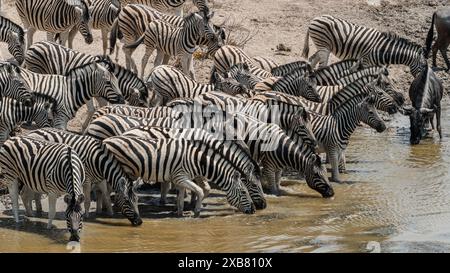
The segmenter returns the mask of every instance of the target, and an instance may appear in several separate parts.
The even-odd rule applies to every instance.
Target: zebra
[[[175,9],[175,14],[180,17],[183,16],[183,11],[182,7],[186,0],[120,0],[124,6],[128,4],[142,4],[147,5],[161,12],[165,12],[168,10]],[[206,0],[192,0],[193,4],[197,7],[199,11],[207,13],[209,12],[209,8]]]
[[[334,192],[328,181],[325,170],[321,164],[320,158],[309,145],[304,145],[300,144],[286,134],[278,125],[264,122],[244,113],[235,113],[227,115],[225,122],[230,127],[225,127],[227,137],[234,137],[240,140],[242,139],[249,148],[254,160],[259,161],[263,169],[263,181],[270,193],[280,195],[280,176],[281,170],[288,167],[297,170],[305,175],[307,183],[311,188],[317,191],[324,197],[332,197]],[[233,131],[229,132],[230,128]]]
[[[339,106],[335,110],[331,115],[323,115],[312,113],[312,118],[311,123],[313,131],[319,143],[319,152],[325,152],[331,164],[332,170],[332,174],[331,181],[338,182],[342,182],[339,178],[339,164],[343,165],[341,169],[345,171],[345,160],[344,153],[349,143],[350,137],[360,122],[363,122],[375,129],[379,132],[383,132],[386,128],[386,126],[378,114],[374,105],[375,100],[373,96],[369,96],[361,101],[357,98],[350,99]]]
[[[279,64],[275,61],[269,58],[264,57],[260,56],[255,56],[257,57],[253,57],[252,59],[255,65],[264,70],[270,72],[275,68],[279,66]]]
[[[257,76],[250,72],[249,67],[246,63],[239,63],[230,67],[223,75],[227,77],[233,78],[250,90],[253,90],[257,84],[261,81]],[[217,73],[213,68],[212,73],[210,80],[210,84],[215,84],[217,80],[217,76],[221,73]]]
[[[160,106],[151,108],[137,107],[130,106],[117,104],[118,105],[111,105],[105,106],[99,109],[92,115],[91,120],[92,121],[104,115],[109,114],[115,114],[134,117],[147,118],[151,119],[152,118],[167,117],[172,117],[176,119],[180,118],[182,115],[182,113],[176,111],[171,107]]]
[[[116,193],[115,200],[116,204],[120,207],[123,214],[135,226],[142,224],[137,206],[137,197],[133,190],[132,183],[121,167],[119,163],[100,141],[88,136],[82,136],[58,129],[50,128],[46,128],[33,131],[27,134],[27,137],[58,143],[69,145],[75,151],[82,161],[85,167],[87,181],[83,187],[85,199],[84,203],[85,213],[84,217],[89,217],[91,184],[93,185],[97,184],[101,189],[103,197],[107,202],[107,212],[112,215],[111,201],[107,189],[106,183],[101,183],[106,181]],[[97,206],[97,214],[99,212]]]
[[[20,69],[14,65],[7,62],[0,62],[0,97],[9,97],[17,100],[23,103],[27,106],[31,106],[34,102],[34,96],[32,92],[27,84],[20,74]]]
[[[84,200],[84,196],[82,192],[82,187],[85,182],[85,170],[82,161],[71,147],[64,144],[59,144],[41,141],[25,137],[13,137],[4,143],[0,150],[0,166],[12,200],[14,216],[15,221],[19,222],[18,207],[19,183],[20,183],[36,192],[48,194],[49,204],[49,215],[48,228],[52,228],[52,222],[55,216],[56,210],[56,200],[59,195],[65,194],[64,199],[67,205],[65,216],[66,216],[67,227],[71,234],[70,241],[79,241],[79,234],[82,228],[82,211],[81,204]]]
[[[156,57],[154,67],[163,64],[164,54],[167,56],[181,56],[181,61],[183,72],[195,80],[195,76],[193,66],[192,55],[198,45],[198,40],[205,34],[208,39],[212,39],[215,35],[213,31],[209,26],[209,20],[212,16],[203,17],[198,13],[192,13],[183,18],[183,27],[176,27],[162,20],[157,20],[153,21],[148,25],[144,34],[132,44],[124,46],[127,48],[134,49],[144,42],[146,49],[142,62],[141,73],[141,77],[143,77],[148,60],[155,49],[158,49],[158,54]]]
[[[242,170],[239,170],[230,162],[219,153],[210,153],[213,151],[209,147],[211,143],[206,144],[200,141],[181,139],[146,139],[135,137],[116,136],[104,140],[103,142],[106,146],[122,164],[123,167],[131,176],[140,177],[145,181],[170,182],[177,186],[186,188],[194,192],[197,196],[197,202],[194,210],[195,216],[199,216],[201,208],[201,202],[203,198],[203,190],[191,180],[196,177],[203,177],[217,185],[226,192],[227,199],[230,204],[246,214],[251,214],[255,212],[255,207],[246,188],[241,181],[241,176]]]
[[[91,44],[93,39],[89,25],[89,14],[88,5],[85,0],[73,0],[69,1],[65,0],[15,0],[16,9],[27,32],[27,48],[31,46],[33,42],[33,36],[36,30],[47,31],[47,40],[54,40],[53,34],[58,34],[63,33],[61,40],[63,44],[68,40],[68,47],[73,48],[73,40],[77,29],[83,37],[86,43]]]
[[[170,117],[152,118],[143,118],[130,116],[126,116],[115,114],[106,114],[95,119],[91,122],[86,130],[85,134],[96,139],[101,140],[114,136],[120,136],[125,132],[135,127],[144,126],[155,126],[171,128],[183,128],[180,120],[174,119]]]
[[[10,20],[0,15],[0,41],[8,43],[8,51],[14,58],[20,66],[24,60],[24,50],[25,44],[24,37],[25,33],[22,27]]]
[[[303,61],[295,61],[297,62],[293,62],[282,65],[280,65],[271,69],[271,74],[276,77],[283,77],[288,75],[295,71],[300,70],[310,72],[312,72],[312,68],[309,62]]]
[[[182,97],[193,98],[201,94],[215,90],[235,95],[248,92],[245,87],[232,78],[224,78],[216,74],[217,80],[215,84],[201,84],[191,79],[186,75],[174,67],[166,65],[161,65],[153,69],[147,81],[151,84],[153,91],[154,101],[151,105],[164,105],[171,100]]]
[[[65,75],[71,70],[82,65],[96,61],[103,61],[112,67],[113,73],[117,77],[119,88],[123,93],[125,100],[132,105],[138,106],[142,106],[147,103],[148,95],[148,90],[145,83],[133,72],[111,61],[110,57],[98,56],[94,56],[77,51],[52,42],[39,42],[34,44],[28,49],[25,60],[25,67],[31,71],[43,74],[50,74]],[[139,94],[137,102],[135,94]]]
[[[307,73],[304,75],[299,77],[298,73],[293,73],[287,75],[275,82],[272,86],[272,90],[275,91],[291,95],[300,96],[304,97],[308,100],[315,102],[321,102],[320,96],[317,92],[317,85],[314,76]]]
[[[312,20],[308,28],[304,44],[303,57],[307,59],[309,51],[309,37],[310,35],[318,51],[310,58],[311,66],[315,67],[318,62],[320,66],[327,65],[330,53],[332,53],[340,59],[357,59],[359,64],[364,66],[377,65],[402,64],[410,67],[410,71],[414,76],[418,74],[426,61],[422,47],[404,38],[392,33],[380,32],[375,29],[359,26],[344,20],[328,15],[323,15]]]
[[[100,29],[101,31],[102,42],[103,50],[103,55],[107,55],[108,43],[108,34],[110,31],[114,22],[118,15],[121,9],[121,5],[120,0],[94,0],[89,7],[90,19],[90,24],[92,29]]]
[[[35,121],[38,128],[39,127],[47,127],[52,125],[50,119],[51,113],[54,109],[51,103],[47,102],[45,99],[41,100],[45,96],[39,96],[35,99],[37,100],[32,106],[28,106],[24,104],[19,101],[6,97],[0,98],[0,146],[6,141],[17,125],[23,122],[28,122]]]
[[[266,202],[259,178],[260,174],[260,170],[259,166],[250,153],[249,149],[243,141],[239,140],[228,140],[225,135],[218,133],[210,133],[203,129],[199,128],[167,128],[148,126],[138,126],[126,132],[121,136],[131,136],[154,139],[167,138],[194,140],[199,140],[204,142],[211,149],[223,156],[241,172],[242,180],[247,189],[256,209],[262,209],[266,208]],[[182,191],[178,197],[184,199],[184,192]],[[178,204],[183,204],[182,200]]]
[[[226,73],[232,66],[236,64],[243,63],[247,64],[251,73],[255,75],[261,80],[274,76],[269,72],[264,70],[258,67],[250,57],[241,49],[237,47],[229,45],[223,45],[214,55],[214,65],[212,70],[215,71],[217,70],[220,73]]]
[[[151,22],[158,19],[163,20],[172,25],[178,27],[182,27],[184,23],[182,17],[164,14],[156,10],[144,5],[139,5],[131,4],[123,7],[118,17],[114,22],[111,30],[110,39],[110,54],[114,53],[117,37],[126,45],[132,44],[140,37],[144,34],[147,27]],[[214,28],[215,36],[208,39],[203,35],[197,42],[197,44],[208,47],[208,55],[213,56],[222,44],[226,37],[224,29],[215,25]],[[137,72],[137,68],[131,56],[135,50],[124,47],[122,49],[125,55],[127,69],[131,69],[135,72]],[[167,64],[169,56],[164,56],[163,64]],[[118,58],[118,52],[116,52],[116,62]]]
[[[74,117],[79,108],[94,96],[100,96],[112,103],[121,103],[125,102],[118,86],[117,79],[102,63],[93,62],[75,68],[68,72],[66,76],[56,75],[47,75],[34,73],[25,69],[21,69],[21,74],[33,91],[34,89],[36,93],[43,94],[54,98],[57,102],[57,110],[54,117],[54,126],[57,128],[66,128],[68,121]]]
[[[180,101],[179,103],[174,103],[170,105],[176,112],[180,112],[184,115],[187,113],[193,115],[192,119],[186,119],[188,122],[193,119],[194,125],[200,121],[196,115],[199,112],[203,114],[207,111],[214,113],[213,117],[215,121],[217,114],[229,113],[227,114],[238,113],[244,113],[253,117],[263,122],[270,123],[274,123],[280,126],[284,131],[297,140],[297,144],[315,148],[317,144],[315,138],[309,125],[309,118],[304,106],[294,103],[287,103],[281,100],[270,99],[258,100],[249,99],[249,100],[237,98],[220,92],[211,91],[195,98],[193,102]],[[298,122],[299,126],[295,128],[291,126],[296,119]],[[186,123],[183,123],[185,127],[186,129]],[[200,110],[196,108],[200,106]],[[204,109],[201,107],[207,107]]]

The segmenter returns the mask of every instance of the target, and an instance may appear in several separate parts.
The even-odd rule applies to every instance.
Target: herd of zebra
[[[425,58],[431,47],[431,41],[427,41],[426,49],[402,37],[362,26],[328,15],[316,17],[309,24],[303,54],[308,58],[310,37],[318,51],[308,59],[281,65],[265,57],[250,57],[240,48],[226,43],[226,29],[212,24],[213,13],[206,0],[192,0],[198,11],[182,15],[183,0],[14,0],[24,28],[5,17],[0,17],[0,40],[6,43],[14,60],[0,62],[0,163],[2,183],[9,188],[15,222],[19,221],[19,195],[22,200],[27,217],[33,215],[33,200],[38,213],[42,211],[41,194],[47,194],[49,203],[48,228],[55,216],[57,198],[62,195],[67,205],[66,216],[71,241],[79,241],[83,217],[89,217],[92,189],[97,191],[97,213],[105,207],[108,214],[113,214],[110,193],[114,193],[114,204],[134,226],[141,225],[136,188],[140,183],[161,183],[161,204],[166,203],[171,184],[178,190],[177,211],[179,216],[184,215],[185,192],[189,189],[195,217],[200,214],[203,200],[211,189],[209,183],[224,191],[229,204],[244,213],[251,214],[267,206],[265,194],[289,194],[289,190],[280,186],[282,171],[288,169],[298,171],[309,187],[327,198],[334,196],[321,153],[331,165],[331,182],[341,182],[340,174],[346,170],[345,152],[352,134],[362,122],[382,133],[387,127],[377,111],[393,114],[400,111],[411,119],[411,143],[416,144],[426,134],[436,115],[436,128],[441,136],[440,105],[443,91],[441,82],[429,67]],[[395,87],[389,76],[388,65],[408,65],[414,78],[410,91],[411,106],[405,105],[405,98]],[[195,81],[193,54],[199,47],[206,47],[208,56],[214,61],[209,85]],[[94,56],[71,49],[75,35],[79,32],[88,45],[94,40],[90,29],[102,29],[103,55]],[[67,131],[67,124],[86,103],[89,115],[82,127],[82,133]],[[142,43],[146,49],[140,73],[132,58],[133,51]],[[117,39],[122,42],[126,60],[126,68],[117,63]],[[48,41],[33,43],[33,34],[38,30],[47,32]],[[153,69],[146,76],[145,69],[153,50],[157,51]],[[167,65],[172,56],[180,59],[181,69]],[[331,53],[342,60],[336,63],[327,64]],[[15,136],[21,126],[35,129]],[[99,99],[100,106],[96,111],[93,98]],[[116,62],[107,55],[112,54],[116,49]],[[172,9],[177,15],[168,15]]]

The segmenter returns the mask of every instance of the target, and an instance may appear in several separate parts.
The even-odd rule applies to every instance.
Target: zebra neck
[[[46,31],[50,30],[54,32],[61,32],[65,30],[70,26],[72,22],[68,21],[72,18],[76,18],[77,14],[74,6],[67,4],[66,1],[59,1],[55,0],[57,1],[53,1],[52,0],[53,4],[51,9],[45,9],[48,11],[45,17],[45,21]]]
[[[198,34],[198,30],[192,27],[188,27],[185,22],[185,27],[182,28],[180,32],[179,39],[179,45],[182,50],[190,54],[194,53],[195,50],[197,46],[197,41],[198,41],[200,37]]]
[[[361,115],[363,114],[358,106],[352,105],[347,108],[347,107],[334,112],[332,116],[336,122],[337,132],[334,134],[338,133],[340,139],[347,142],[357,127],[361,120]]]
[[[72,101],[67,105],[70,105],[72,114],[77,112],[78,109],[89,101],[94,95],[93,90],[96,90],[96,87],[93,81],[88,80],[87,72],[78,74],[74,77],[69,75],[69,79],[68,88],[71,90],[68,94],[68,99]]]

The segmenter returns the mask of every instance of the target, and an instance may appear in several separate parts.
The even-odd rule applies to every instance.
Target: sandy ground
[[[215,0],[210,2],[215,14],[213,21],[217,24],[224,23],[226,27],[231,21],[244,33],[251,33],[253,38],[245,44],[244,50],[251,56],[262,56],[271,58],[281,64],[301,59],[301,52],[303,48],[304,38],[309,21],[318,15],[329,14],[343,18],[355,23],[385,31],[393,31],[420,44],[424,44],[425,37],[430,25],[432,13],[441,6],[450,4],[448,0],[402,0],[382,1],[377,5],[368,5],[366,1],[338,0],[325,0],[321,1],[305,0]],[[401,90],[407,92],[412,79],[407,67],[397,66],[390,69],[392,78]],[[101,53],[101,39],[99,30],[94,30],[94,43],[90,45],[85,44],[81,36],[77,35],[74,49],[94,55]],[[7,17],[20,24],[21,23],[12,0],[2,0],[2,15]],[[208,61],[196,61],[196,70],[197,78],[203,82],[207,82],[212,62]],[[85,116],[84,106],[70,125],[70,129],[78,131]],[[447,90],[449,86],[448,74],[444,72],[438,72]],[[283,44],[292,49],[290,52],[278,52],[276,48],[278,44]],[[10,58],[5,45],[1,45],[0,51],[2,58]],[[34,37],[34,41],[40,41],[45,39],[45,32],[37,32]],[[142,45],[134,55],[134,60],[140,60],[143,54]],[[120,58],[120,64],[125,65],[124,57],[121,51]],[[443,59],[438,56],[438,65],[443,66]],[[148,65],[147,72],[151,69],[152,65]]]

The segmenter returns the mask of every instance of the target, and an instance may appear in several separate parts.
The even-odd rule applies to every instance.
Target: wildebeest
[[[436,114],[436,128],[442,140],[441,124],[440,120],[441,116],[441,108],[440,104],[443,94],[443,86],[441,81],[436,75],[431,68],[427,64],[411,84],[409,91],[409,95],[412,105],[403,108],[403,114],[410,116],[410,125],[411,131],[410,142],[412,145],[419,144],[421,139],[426,133],[425,126],[430,122],[433,129],[434,129],[433,119]]]
[[[450,70],[450,62],[447,55],[447,49],[450,43],[450,7],[445,7],[433,13],[432,19],[431,26],[428,33],[426,41],[426,47],[425,54],[428,59],[433,40],[434,26],[436,26],[437,35],[437,39],[432,48],[432,61],[433,67],[436,67],[436,59],[437,51],[439,50],[445,61],[447,66],[446,72]]]

